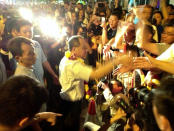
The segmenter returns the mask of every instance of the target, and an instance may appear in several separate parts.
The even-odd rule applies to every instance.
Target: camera
[[[130,105],[129,105],[122,99],[118,100],[116,104],[126,112],[126,118],[130,119],[132,114],[136,114],[135,115],[134,121],[143,129],[152,131],[156,130],[158,131],[159,129],[156,123],[155,119],[153,115],[152,106],[152,102],[155,90],[156,89],[152,89],[152,90],[144,86],[140,86],[142,87],[134,88],[130,89],[129,92],[129,101]],[[151,129],[146,129],[147,127],[151,127]]]
[[[105,6],[106,5],[102,2],[99,2],[98,5],[99,8],[104,8]]]
[[[152,94],[151,90],[150,90],[146,87],[144,86],[142,86],[138,88],[131,88],[129,91],[129,97],[131,98],[129,98],[131,105],[135,108],[141,108],[147,103],[152,100],[152,98],[153,94]]]
[[[123,109],[126,114],[126,118],[130,118],[131,114],[134,112],[132,107],[130,106],[121,98],[122,99],[119,99],[116,103],[119,107]]]

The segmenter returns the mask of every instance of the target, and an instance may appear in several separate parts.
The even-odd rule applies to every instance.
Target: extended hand
[[[51,126],[54,126],[56,122],[56,117],[58,116],[62,116],[62,114],[55,113],[51,112],[43,112],[36,114],[36,118],[38,115],[39,119],[47,120],[46,121],[51,123]]]

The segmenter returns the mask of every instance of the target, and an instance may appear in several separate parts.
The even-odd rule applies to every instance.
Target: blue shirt
[[[33,43],[34,50],[35,48],[36,58],[36,63],[33,65],[34,73],[36,77],[41,83],[42,84],[44,85],[43,75],[44,77],[43,63],[47,61],[47,59],[43,51],[41,46],[37,41],[33,41],[34,45]]]

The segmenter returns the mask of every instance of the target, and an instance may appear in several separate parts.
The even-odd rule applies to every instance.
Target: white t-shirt
[[[62,87],[60,94],[61,98],[68,101],[77,101],[82,99],[84,95],[84,81],[88,81],[91,73],[92,72],[92,68],[91,67],[86,65],[78,60],[71,60],[64,56],[60,63],[59,68],[60,72],[59,70],[60,75],[59,80]]]
[[[32,68],[28,68],[23,66],[19,64],[17,64],[17,67],[15,71],[14,76],[23,75],[30,77],[36,80],[37,80]]]
[[[172,44],[168,49],[155,59],[160,60],[168,62],[174,62],[174,44]]]

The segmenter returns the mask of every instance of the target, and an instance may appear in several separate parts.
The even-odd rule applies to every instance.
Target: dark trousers
[[[61,113],[63,114],[62,118],[61,127],[62,129],[60,130],[65,131],[79,131],[80,127],[80,119],[81,109],[81,105],[82,101],[81,100],[79,101],[72,102],[64,100],[61,99]]]

